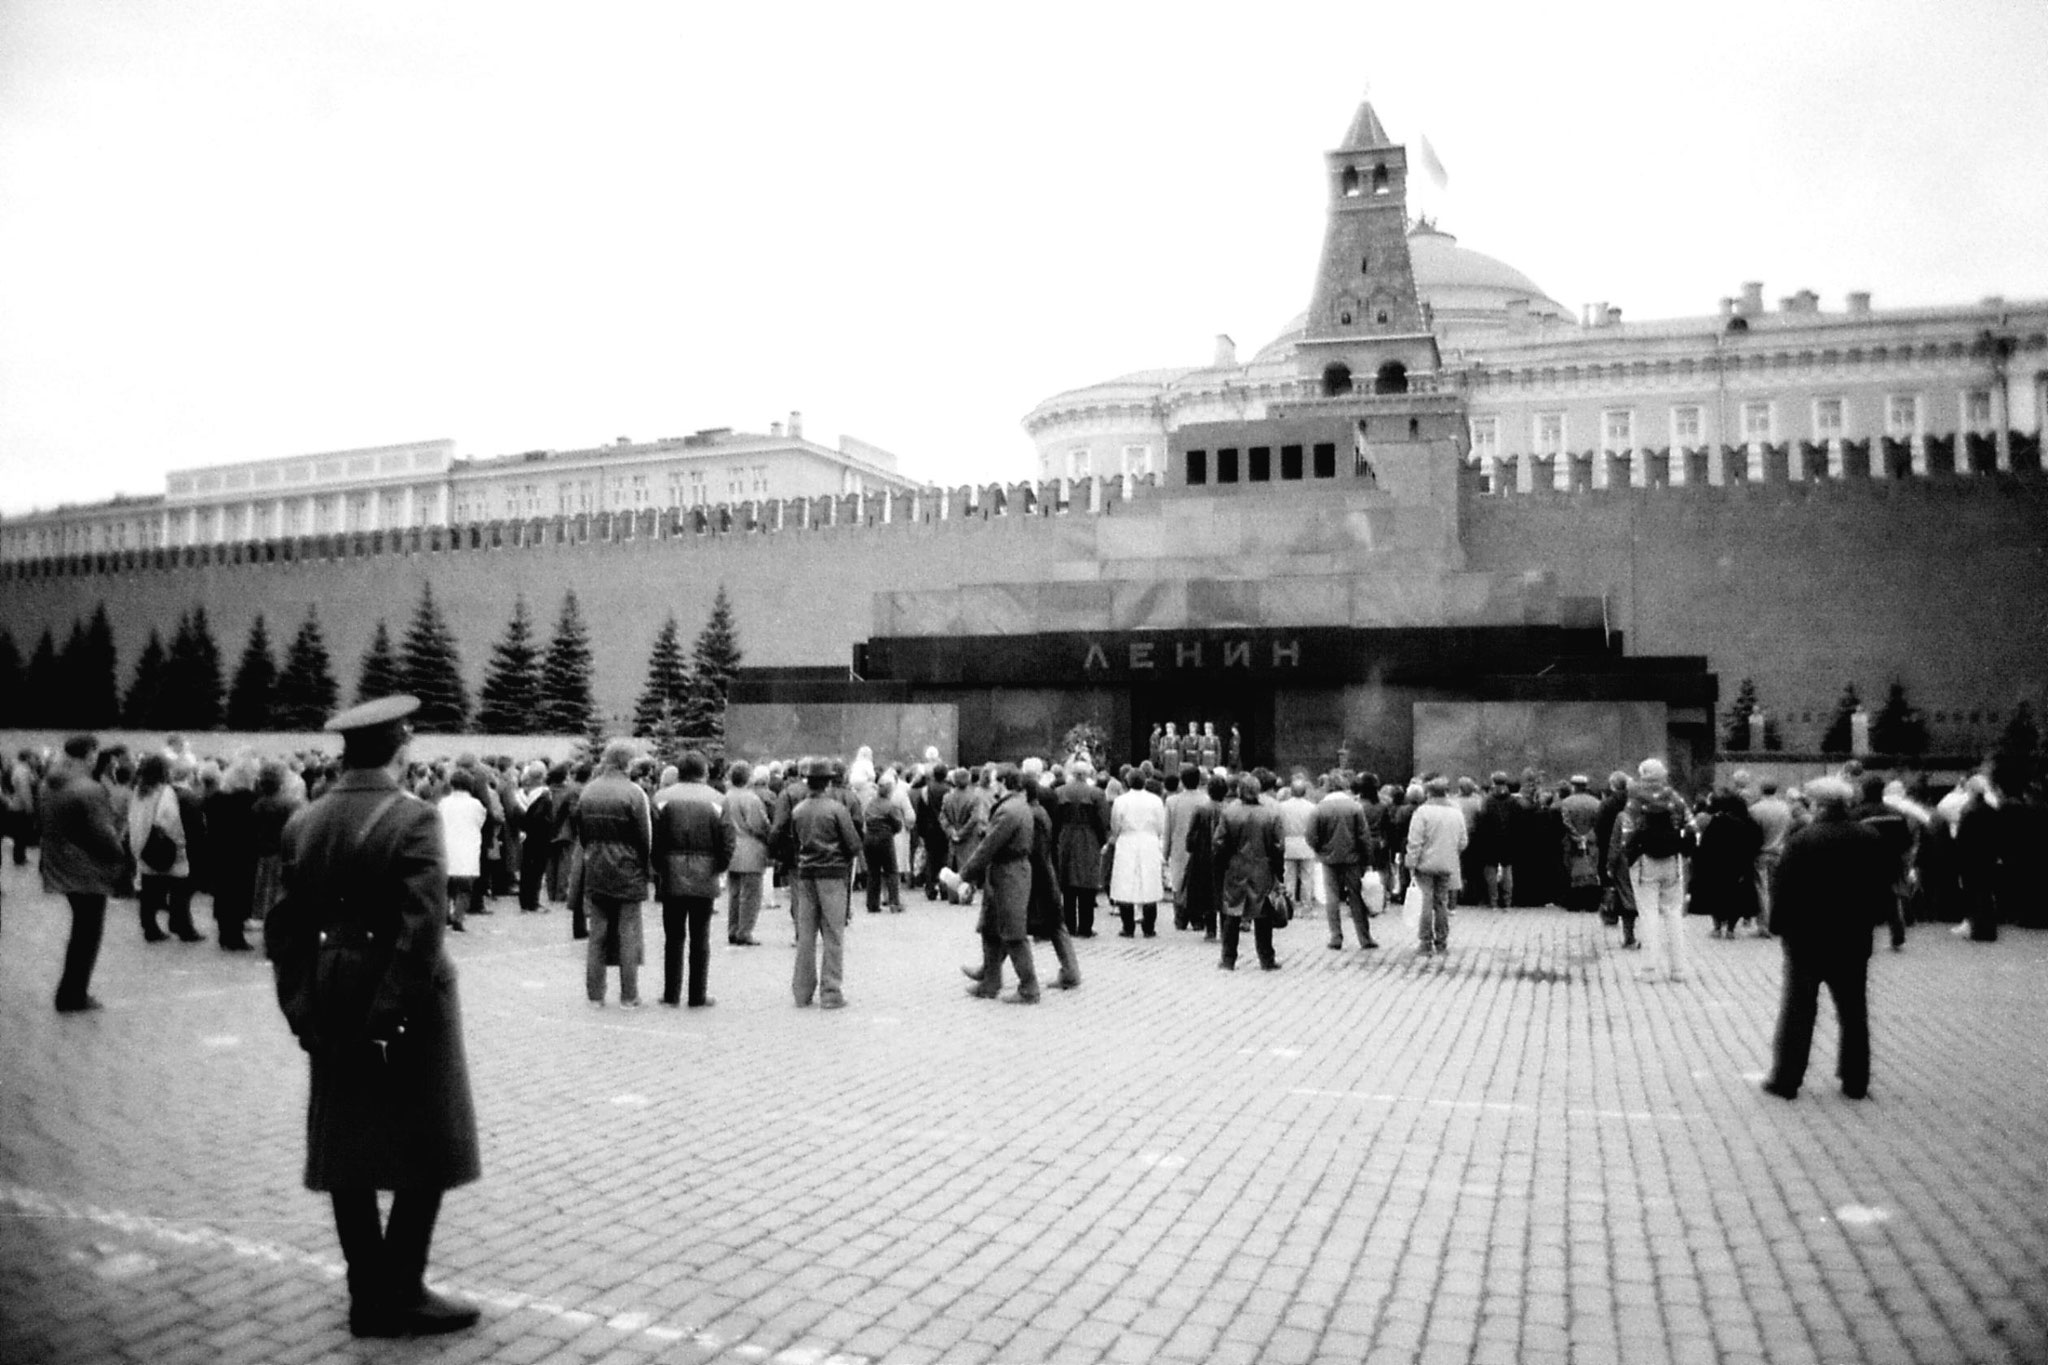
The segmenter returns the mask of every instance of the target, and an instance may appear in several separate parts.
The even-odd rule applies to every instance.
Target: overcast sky
[[[1871,289],[1879,306],[2048,297],[2048,5],[2038,0],[1667,5],[1315,4],[521,4],[410,0],[6,0],[0,13],[0,512],[162,489],[167,468],[446,437],[466,456],[669,436],[717,425],[759,431],[798,408],[813,439],[849,433],[898,453],[906,474],[946,482],[1028,475],[1032,450],[1018,419],[1044,396],[1136,368],[1206,362],[1218,332],[1251,353],[1308,303],[1324,215],[1322,165],[1366,89],[1396,140],[1431,139],[1450,177],[1412,197],[1467,246],[1515,264],[1566,306],[1607,299],[1636,319],[1708,312],[1750,278],[1772,299],[1809,286],[1834,310],[1847,290]]]

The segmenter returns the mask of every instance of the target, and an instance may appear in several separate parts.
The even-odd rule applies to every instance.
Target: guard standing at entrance
[[[351,1333],[361,1338],[441,1334],[472,1326],[479,1310],[426,1290],[423,1274],[443,1192],[479,1178],[478,1138],[464,1052],[454,964],[444,948],[446,860],[435,809],[400,790],[399,779],[417,698],[394,695],[334,715],[323,728],[343,736],[343,774],[324,796],[291,818],[281,839],[284,896],[266,916],[264,936],[283,1012],[311,1063],[306,1186],[329,1193],[348,1273]],[[381,1221],[377,1194],[393,1190],[388,1222]]]

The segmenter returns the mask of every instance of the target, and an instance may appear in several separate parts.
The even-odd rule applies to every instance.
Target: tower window
[[[1348,366],[1341,363],[1333,363],[1324,370],[1322,377],[1323,394],[1327,397],[1339,396],[1350,393],[1353,387],[1351,371]]]
[[[1356,167],[1346,167],[1341,180],[1341,191],[1344,197],[1357,197],[1360,193],[1360,180]]]
[[[1408,389],[1408,380],[1405,366],[1400,361],[1388,361],[1379,367],[1375,377],[1374,390],[1375,394],[1405,394]],[[1385,321],[1385,314],[1380,317]]]
[[[1339,313],[1339,321],[1340,325],[1347,326],[1351,325],[1354,317],[1350,311],[1344,311]]]
[[[1389,193],[1389,175],[1383,163],[1375,166],[1372,178],[1372,187],[1374,195],[1383,195]]]

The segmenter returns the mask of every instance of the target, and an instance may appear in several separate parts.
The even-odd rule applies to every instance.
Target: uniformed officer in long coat
[[[351,1331],[358,1336],[387,1337],[457,1331],[478,1321],[478,1309],[437,1295],[423,1285],[429,1245],[444,1191],[476,1180],[480,1175],[477,1132],[463,1045],[455,968],[442,942],[446,920],[446,860],[436,810],[401,790],[399,779],[417,698],[398,696],[370,701],[332,717],[324,729],[343,735],[343,773],[322,797],[291,818],[282,835],[283,898],[265,919],[265,944],[276,971],[280,1003],[311,1064],[306,1185],[329,1193],[348,1270]],[[387,1223],[379,1218],[379,1190],[394,1191]]]

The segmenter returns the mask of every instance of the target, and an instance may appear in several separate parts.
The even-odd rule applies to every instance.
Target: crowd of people
[[[1455,907],[1557,905],[1602,916],[1629,950],[1647,947],[1645,975],[1684,977],[1687,913],[1709,918],[1712,938],[1770,934],[1772,878],[1790,835],[1814,817],[1809,792],[1741,774],[1686,801],[1654,759],[1638,773],[1550,782],[1534,768],[1478,779],[1426,773],[1403,787],[1368,772],[1129,766],[1099,770],[1088,755],[953,767],[931,752],[919,763],[877,765],[872,754],[715,766],[695,752],[670,766],[621,741],[591,760],[569,762],[470,756],[408,763],[401,785],[437,809],[446,860],[450,930],[511,900],[525,914],[567,905],[573,938],[587,939],[586,986],[597,1003],[616,967],[621,1004],[635,1007],[646,942],[637,907],[652,895],[663,908],[663,1004],[706,1007],[711,923],[722,899],[728,945],[758,946],[762,909],[786,907],[813,974],[792,983],[800,1002],[842,1003],[843,925],[858,891],[870,913],[902,912],[905,893],[969,900],[983,887],[992,936],[971,974],[975,995],[995,996],[1005,960],[1019,979],[1012,1001],[1040,998],[1028,940],[1052,942],[1063,988],[1080,983],[1073,941],[1092,937],[1105,899],[1122,937],[1155,936],[1165,906],[1174,928],[1219,943],[1218,966],[1233,970],[1247,919],[1260,967],[1274,971],[1275,888],[1294,911],[1321,920],[1332,948],[1379,948],[1373,922],[1389,904],[1408,906],[1419,954],[1444,952]],[[207,896],[219,947],[239,953],[280,892],[279,843],[286,820],[339,779],[339,761],[321,753],[201,758],[176,734],[158,752],[92,747],[84,757],[23,751],[0,769],[5,826],[18,866],[38,839],[45,807],[87,780],[104,792],[114,830],[103,894],[133,900],[144,940],[201,940],[193,898]],[[1962,920],[1957,932],[1995,938],[2016,848],[2005,792],[1987,769],[1941,795],[1848,764],[1856,818],[1881,832],[1897,864],[1887,923],[1895,950],[1915,920]],[[794,819],[813,791],[845,811],[852,833]],[[60,991],[62,1009],[90,1007],[76,983]]]

